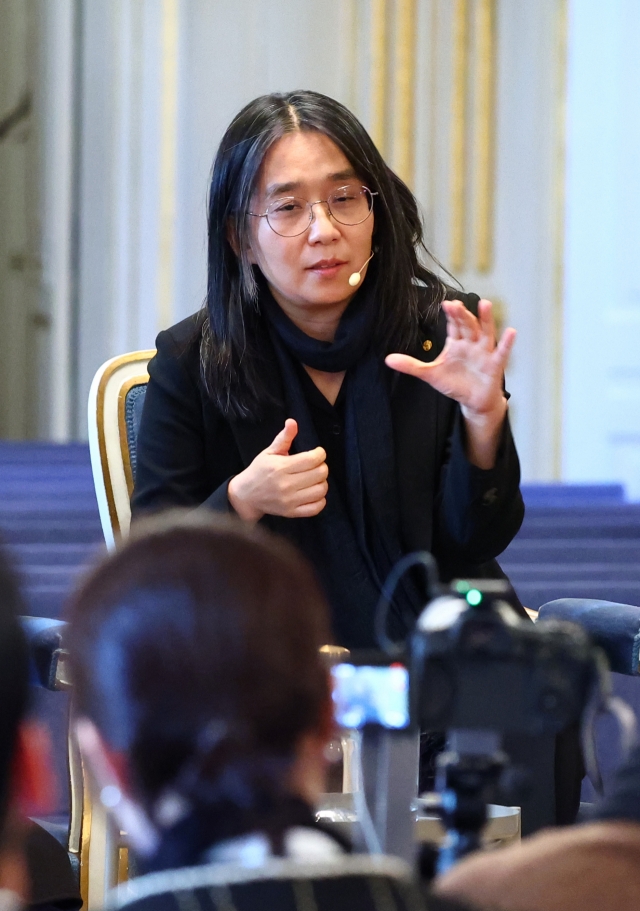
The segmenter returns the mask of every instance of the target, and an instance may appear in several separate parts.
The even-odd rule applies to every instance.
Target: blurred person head
[[[472,853],[435,881],[434,892],[448,899],[473,902],[474,906],[491,911],[618,911],[640,907],[640,825],[626,820],[603,820],[574,826],[545,829],[516,843],[496,851]]]
[[[441,280],[420,263],[426,251],[417,201],[403,181],[388,167],[365,128],[343,104],[317,92],[299,91],[258,96],[237,114],[223,136],[213,165],[208,204],[208,283],[202,353],[203,376],[212,396],[225,413],[240,415],[254,412],[263,399],[258,322],[261,284],[265,282],[280,307],[314,308],[346,306],[361,286],[352,287],[347,279],[356,271],[364,275],[361,285],[376,308],[372,342],[383,353],[407,348],[414,340],[419,323],[420,293],[427,299],[427,311],[435,313],[445,293]],[[366,199],[363,216],[345,219],[327,200],[346,186]],[[309,220],[292,235],[269,215],[274,213],[283,218],[306,212]],[[318,261],[324,261],[323,268],[313,268]],[[314,203],[311,213],[304,203]]]
[[[332,711],[328,676],[317,651],[328,639],[327,609],[310,567],[287,543],[221,518],[172,515],[138,525],[128,540],[115,554],[107,556],[85,581],[70,605],[70,650],[76,700],[78,738],[106,806],[110,806],[138,856],[177,866],[194,862],[213,843],[257,830],[278,838],[280,808],[292,798],[312,803],[324,787],[326,744],[332,733]]]

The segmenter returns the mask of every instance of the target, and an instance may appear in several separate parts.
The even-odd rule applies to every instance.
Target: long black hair
[[[320,132],[330,138],[348,159],[359,178],[376,194],[374,206],[375,220],[373,242],[376,255],[367,273],[367,283],[373,283],[373,296],[379,306],[372,345],[382,353],[407,349],[416,338],[420,317],[435,316],[446,289],[438,277],[420,263],[419,253],[427,253],[417,202],[405,183],[387,166],[365,128],[345,106],[327,96],[311,91],[297,91],[286,94],[263,95],[250,103],[233,119],[222,140],[213,165],[208,206],[208,285],[201,348],[202,376],[210,395],[225,414],[238,417],[255,415],[268,396],[261,371],[262,357],[257,343],[259,330],[258,289],[255,272],[249,258],[249,212],[261,165],[270,147],[285,134],[300,130]]]

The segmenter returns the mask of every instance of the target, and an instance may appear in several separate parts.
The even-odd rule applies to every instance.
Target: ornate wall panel
[[[207,184],[214,151],[225,126],[242,105],[261,92],[308,86],[338,98],[353,108],[370,130],[386,158],[416,192],[424,212],[427,242],[435,255],[468,288],[498,300],[503,317],[520,331],[509,377],[513,417],[527,477],[549,477],[557,473],[559,360],[559,192],[561,188],[562,0],[523,4],[515,0],[329,0],[321,5],[300,0],[243,0],[241,29],[233,0],[79,0],[82,24],[80,39],[80,137],[76,175],[78,239],[77,329],[71,340],[77,365],[74,395],[76,432],[83,433],[84,402],[92,374],[101,362],[118,351],[152,346],[157,330],[199,308],[205,291],[205,219]]]

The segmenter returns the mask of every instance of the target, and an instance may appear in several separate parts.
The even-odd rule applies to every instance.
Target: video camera
[[[448,591],[430,602],[419,617],[409,645],[409,663],[411,686],[411,716],[422,730],[479,729],[499,732],[536,734],[559,731],[580,719],[598,676],[599,656],[582,629],[575,624],[551,620],[534,624],[520,618],[512,605],[513,591],[507,580],[458,580]]]
[[[557,733],[580,721],[598,686],[607,663],[583,630],[575,624],[553,620],[531,623],[519,617],[511,602],[514,594],[507,580],[458,580],[444,593],[430,602],[420,616],[410,640],[409,655],[412,717],[422,730],[447,732],[447,750],[437,758],[436,789],[440,794],[438,809],[448,834],[438,856],[437,869],[442,873],[462,856],[480,846],[481,831],[487,821],[487,805],[502,793],[511,791],[511,799],[519,802],[517,772],[509,776],[508,759],[501,749],[504,734],[540,735]],[[527,776],[526,770],[519,770],[520,793]]]
[[[407,643],[383,643],[380,652],[353,652],[349,660],[333,666],[334,698],[337,720],[346,727],[361,728],[372,724],[392,730],[405,730],[411,726],[423,731],[446,731],[452,729],[491,730],[503,734],[557,732],[580,719],[605,660],[579,625],[551,619],[534,624],[520,618],[513,605],[514,593],[507,580],[458,580],[445,588],[438,585],[438,594],[425,606]]]
[[[487,819],[487,807],[505,781],[508,760],[501,748],[504,734],[553,734],[581,720],[588,704],[598,697],[608,672],[605,657],[577,624],[554,620],[532,623],[520,617],[514,606],[515,595],[507,580],[457,580],[447,587],[439,584],[434,560],[426,553],[403,558],[391,573],[378,608],[376,627],[381,649],[376,658],[352,653],[349,662],[334,666],[334,701],[346,726],[383,730],[386,737],[398,737],[397,732],[446,732],[447,748],[438,758],[435,789],[440,793],[438,809],[448,834],[437,868],[446,870],[456,859],[479,846],[481,831]],[[409,567],[419,562],[427,567],[431,596],[406,643],[391,642],[386,635],[387,614],[396,584]]]

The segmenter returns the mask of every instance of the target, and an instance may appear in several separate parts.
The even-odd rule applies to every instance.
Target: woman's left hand
[[[494,464],[498,440],[507,405],[503,390],[503,375],[516,335],[515,329],[506,329],[497,345],[490,301],[480,300],[477,319],[460,301],[444,301],[442,306],[447,316],[447,339],[442,351],[434,361],[426,363],[404,354],[389,354],[385,362],[391,368],[416,377],[428,383],[438,391],[459,403],[467,428],[469,460],[483,468],[490,468]]]

